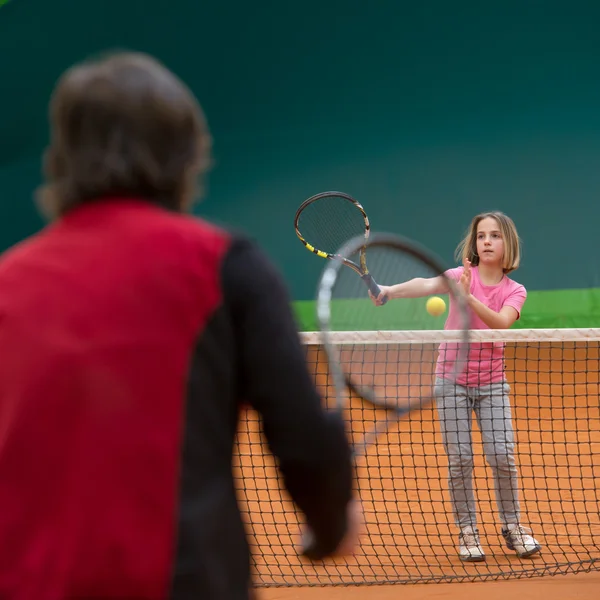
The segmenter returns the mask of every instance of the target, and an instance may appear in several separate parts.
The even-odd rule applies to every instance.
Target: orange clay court
[[[446,479],[446,458],[440,440],[436,410],[432,407],[417,411],[385,433],[358,466],[358,488],[365,514],[366,530],[357,556],[314,567],[297,557],[299,517],[278,478],[273,459],[266,448],[257,415],[249,411],[240,426],[236,472],[240,482],[240,504],[248,526],[259,598],[288,600],[422,598],[505,598],[513,594],[522,600],[543,595],[544,600],[599,600],[600,596],[600,424],[599,394],[600,342],[587,340],[548,342],[536,339],[534,329],[531,341],[506,343],[506,374],[512,389],[511,397],[517,441],[517,462],[520,474],[522,523],[531,528],[544,549],[535,557],[521,560],[501,543],[491,476],[484,460],[476,425],[474,430],[475,484],[483,546],[488,560],[483,563],[462,563],[456,555],[457,531],[451,514]],[[355,368],[367,371],[391,394],[430,378],[436,350],[433,345],[379,344],[349,348]],[[318,385],[327,398],[333,396],[323,348],[308,345],[306,358]],[[358,430],[376,415],[354,405],[350,413],[353,432]]]

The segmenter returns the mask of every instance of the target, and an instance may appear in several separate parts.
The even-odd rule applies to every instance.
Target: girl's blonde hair
[[[456,249],[455,257],[457,261],[462,263],[466,258],[476,267],[479,263],[479,257],[477,253],[477,231],[478,225],[483,219],[490,218],[495,219],[498,224],[504,242],[503,273],[509,273],[517,269],[520,263],[520,240],[514,223],[511,218],[499,211],[483,212],[474,217],[469,227],[465,236]]]

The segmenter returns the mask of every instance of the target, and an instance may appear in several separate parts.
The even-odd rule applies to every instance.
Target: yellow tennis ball
[[[429,314],[433,316],[439,316],[443,314],[446,310],[446,303],[442,298],[435,296],[428,298],[426,305],[426,309]]]

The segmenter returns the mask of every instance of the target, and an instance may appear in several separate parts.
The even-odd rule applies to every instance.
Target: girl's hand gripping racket
[[[323,258],[339,261],[359,275],[375,299],[380,297],[381,291],[367,268],[366,253],[366,246],[359,249],[356,261],[352,261],[339,250],[349,239],[359,236],[365,243],[369,241],[370,229],[370,224],[366,213],[361,204],[349,195],[341,192],[330,191],[317,194],[305,200],[297,210],[294,223],[297,236],[308,250]],[[387,303],[387,299],[384,295],[380,300],[381,304]]]

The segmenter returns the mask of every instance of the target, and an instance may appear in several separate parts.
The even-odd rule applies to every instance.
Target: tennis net
[[[387,584],[502,579],[600,570],[600,329],[517,330],[473,331],[472,342],[483,348],[503,346],[505,355],[505,377],[510,389],[522,524],[530,528],[544,548],[533,558],[520,559],[507,548],[502,537],[492,472],[485,459],[480,431],[474,418],[472,444],[474,457],[473,484],[477,505],[479,530],[486,562],[464,563],[457,556],[458,533],[450,503],[447,456],[441,439],[439,417],[435,405],[415,412],[381,436],[358,466],[356,484],[365,511],[366,531],[358,555],[335,564],[312,565],[297,557],[298,531],[302,518],[290,501],[262,434],[260,417],[250,409],[244,414],[236,444],[235,467],[241,509],[249,532],[255,582],[260,586]],[[405,385],[406,363],[419,364],[421,377],[431,377],[438,343],[453,340],[454,332],[432,331],[334,332],[334,341],[352,352],[354,369],[378,374],[388,388]],[[325,353],[317,333],[302,334],[310,371],[327,402],[334,398]],[[374,417],[366,412],[361,417],[366,420]]]

